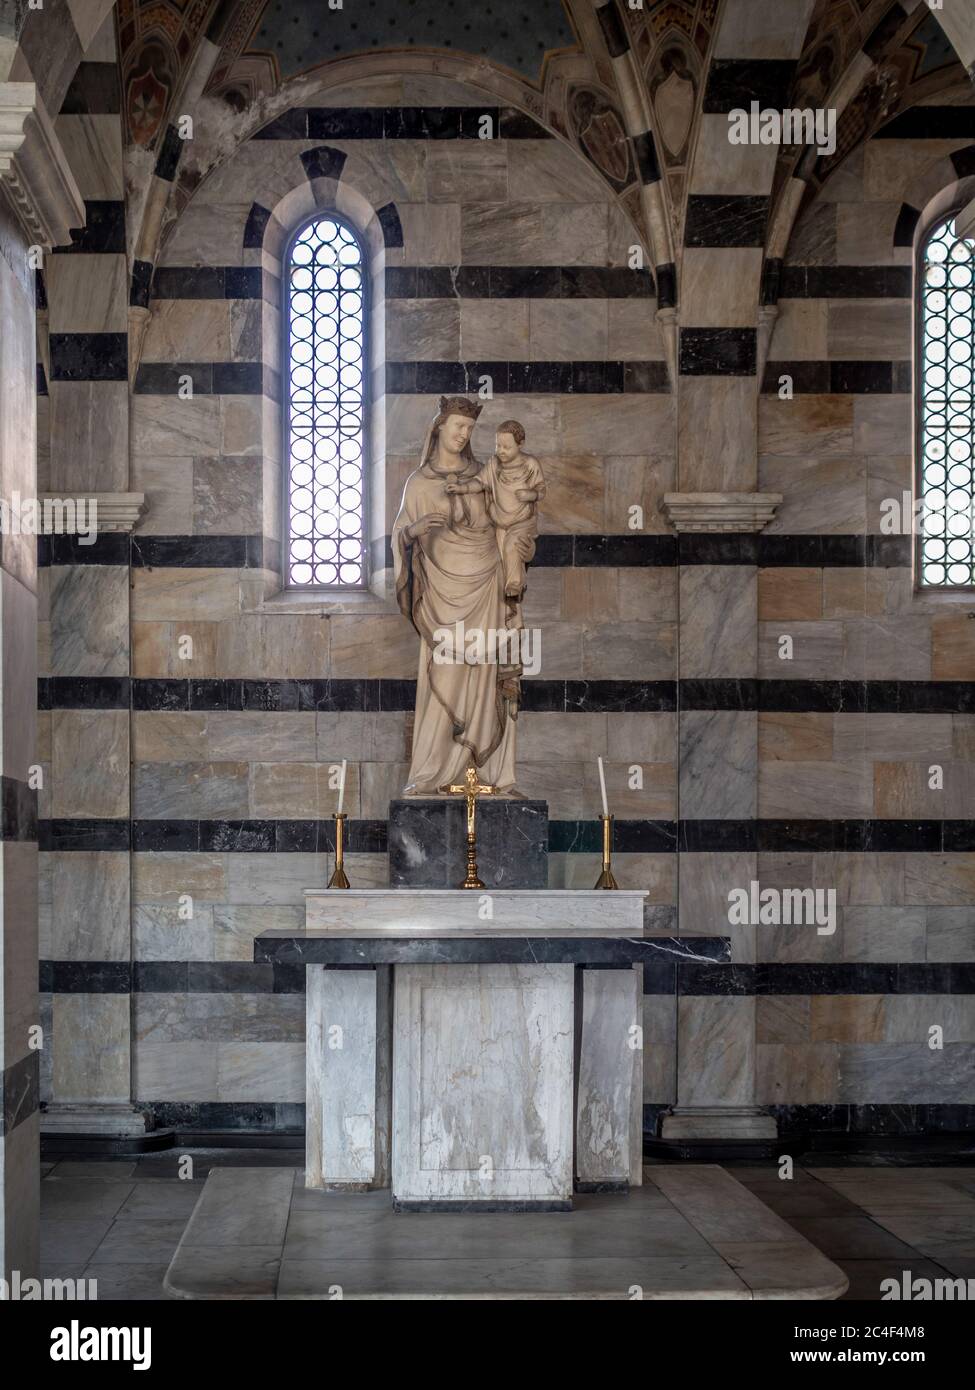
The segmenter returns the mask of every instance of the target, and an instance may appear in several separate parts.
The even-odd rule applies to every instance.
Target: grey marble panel
[[[133,1027],[137,1042],[177,1042],[197,1039],[218,1042],[248,1041],[263,1042],[300,1042],[304,1036],[304,1002],[299,994],[185,993],[146,993],[133,995]]]
[[[501,1202],[571,1201],[572,1189],[573,968],[569,966],[478,967],[410,966],[396,970],[393,1070],[392,1192],[398,1201]]]
[[[248,764],[233,762],[137,763],[133,769],[133,813],[137,818],[188,819],[229,819],[246,818],[248,814]]]
[[[756,570],[749,566],[701,566],[682,567],[680,574],[680,604],[681,620],[679,650],[680,675],[685,678],[747,677],[755,674],[757,662],[756,637],[757,591]]]
[[[639,969],[583,971],[576,1124],[576,1180],[582,1183],[612,1182],[639,1185],[642,1180],[642,1001]]]
[[[195,534],[252,534],[260,531],[262,512],[263,464],[261,458],[244,456],[224,457],[215,458],[196,458],[193,465],[193,526]]]
[[[130,952],[129,900],[129,854],[99,851],[57,852],[50,855],[51,900],[50,956],[58,960],[128,961]]]
[[[717,819],[740,819],[754,817],[756,801],[757,716],[754,712],[722,711],[687,711],[680,715],[680,743],[682,760],[679,773],[681,815],[686,818]]]
[[[379,1011],[379,972],[370,970],[333,972],[313,966],[306,971],[306,1187],[370,1186],[377,1177],[377,1066]]]
[[[971,1101],[973,1068],[975,1064],[975,1044],[968,1042],[947,1043],[942,1050],[931,1050],[925,1041],[908,1043],[850,1044],[840,1047],[839,1085],[835,1097],[837,1101],[860,1104],[965,1103]]]
[[[706,997],[689,997],[680,999],[678,1018],[678,1095],[682,1106],[706,1105],[733,1106],[750,1104],[753,1096],[755,1065],[754,1021],[755,1000],[747,997],[710,998]]]
[[[127,675],[129,670],[128,651],[129,633],[128,570],[121,566],[86,566],[54,567],[51,579],[51,674],[58,676],[90,676]]]

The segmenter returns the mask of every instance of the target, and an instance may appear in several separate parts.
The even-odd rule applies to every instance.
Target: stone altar
[[[570,1209],[574,1189],[625,1189],[642,1181],[640,964],[663,946],[659,938],[644,938],[642,892],[495,890],[346,890],[307,889],[305,931],[271,929],[257,937],[255,959],[304,964],[307,982],[307,1101],[306,1186],[360,1189],[391,1185],[393,1201],[402,1208]]]

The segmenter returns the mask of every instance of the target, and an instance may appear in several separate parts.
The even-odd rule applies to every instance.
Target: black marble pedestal
[[[403,798],[390,801],[388,838],[390,887],[408,888],[459,888],[466,873],[466,807],[464,797],[438,798]],[[478,871],[486,888],[547,889],[548,809],[545,800],[478,799],[476,818]]]

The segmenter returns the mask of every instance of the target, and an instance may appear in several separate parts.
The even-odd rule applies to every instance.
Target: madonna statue
[[[510,564],[507,599],[501,532],[491,514],[498,515],[471,446],[471,437],[482,406],[462,397],[442,398],[424,444],[419,467],[409,476],[392,536],[397,601],[421,638],[412,759],[406,793],[415,796],[435,796],[443,785],[462,783],[467,769],[473,763],[481,780],[510,795],[515,793],[515,731],[522,670],[517,642],[521,627],[521,595],[512,593]],[[518,633],[507,649],[493,650],[488,636],[481,659],[471,660],[470,637],[508,631]],[[516,546],[523,563],[531,560],[535,546],[529,532],[504,539]]]

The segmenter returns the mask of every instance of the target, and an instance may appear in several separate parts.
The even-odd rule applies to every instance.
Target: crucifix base
[[[390,887],[454,889],[465,880],[467,867],[466,809],[463,797],[445,796],[434,798],[403,798],[390,801],[388,838]],[[476,818],[476,876],[490,888],[544,889],[548,887],[548,806],[544,800],[483,797],[478,800]]]
[[[461,885],[462,889],[469,890],[484,889],[486,885],[478,876],[477,854],[476,839],[475,835],[469,833],[467,837],[467,862],[465,879]]]

